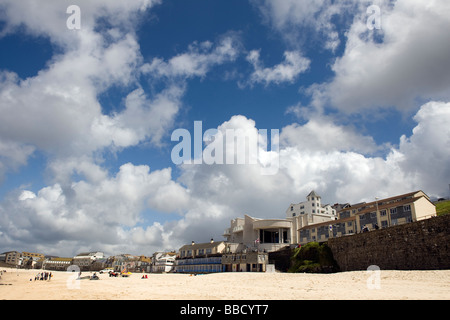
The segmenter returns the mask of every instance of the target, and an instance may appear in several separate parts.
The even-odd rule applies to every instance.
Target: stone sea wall
[[[382,270],[419,270],[450,269],[450,214],[424,220],[358,234],[336,238],[328,239],[328,245],[331,249],[334,257],[342,271],[366,270],[371,265],[376,265]]]

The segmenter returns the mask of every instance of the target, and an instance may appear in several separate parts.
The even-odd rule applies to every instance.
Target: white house
[[[332,206],[328,204],[324,205],[321,204],[321,197],[315,191],[311,191],[306,198],[308,200],[306,201],[295,204],[290,204],[286,211],[286,218],[293,218],[297,220],[298,228],[313,224],[329,221],[336,220],[337,218],[336,210],[332,208]]]
[[[170,252],[156,252],[153,254],[152,261],[152,272],[155,273],[167,273],[173,271],[175,263],[176,257],[176,253]]]
[[[95,251],[93,252],[87,252],[81,253],[74,257],[72,261],[73,264],[78,266],[81,270],[88,270],[93,263],[98,259],[103,259],[104,257],[104,252]]]

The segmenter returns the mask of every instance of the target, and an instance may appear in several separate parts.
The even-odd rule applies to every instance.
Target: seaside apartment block
[[[298,229],[298,237],[300,245],[313,241],[321,242],[333,237],[338,237],[376,229],[383,228],[421,220],[436,216],[436,207],[422,190],[383,199],[376,199],[375,201],[366,203],[365,202],[354,205],[347,206],[338,212],[338,219],[333,221],[314,224],[304,226]]]

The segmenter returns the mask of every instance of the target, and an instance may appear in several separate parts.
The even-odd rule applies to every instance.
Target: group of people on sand
[[[47,280],[50,281],[52,277],[52,273],[46,272],[40,272],[42,273],[38,273],[35,277],[34,280],[47,281]]]

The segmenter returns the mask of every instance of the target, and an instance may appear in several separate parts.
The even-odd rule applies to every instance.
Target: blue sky
[[[231,219],[247,214],[257,217],[283,218],[290,203],[299,203],[314,189],[326,203],[367,201],[421,189],[432,197],[449,197],[450,119],[450,49],[446,33],[450,24],[447,0],[436,1],[426,6],[423,1],[387,0],[361,1],[306,0],[192,1],[149,0],[115,1],[48,1],[44,2],[1,0],[0,24],[0,251],[25,250],[65,256],[88,250],[102,250],[109,254],[123,253],[150,254],[157,250],[174,249],[193,240],[200,242],[219,238]],[[277,174],[261,175],[258,165],[175,165],[170,154],[177,142],[170,139],[175,129],[185,128],[193,135],[194,121],[202,121],[203,129],[240,129],[255,135],[261,129],[278,129],[280,133]],[[75,3],[80,9],[81,29],[70,30],[65,22],[73,16],[65,10]],[[367,22],[373,13],[367,10],[372,4],[380,8],[380,28],[370,29]],[[268,148],[260,153],[264,157],[274,155]]]

